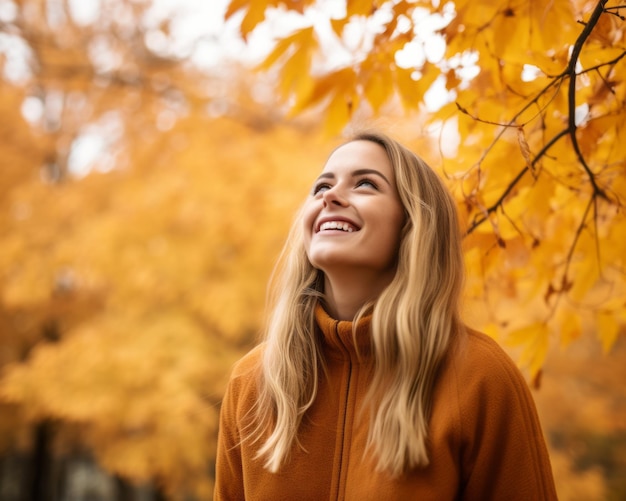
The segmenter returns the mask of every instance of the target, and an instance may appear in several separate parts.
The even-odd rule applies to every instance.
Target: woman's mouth
[[[332,230],[336,230],[348,232],[354,232],[360,229],[351,223],[344,220],[328,220],[321,223],[318,228],[317,232]]]

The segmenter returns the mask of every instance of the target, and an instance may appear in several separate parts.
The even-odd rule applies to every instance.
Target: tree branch
[[[581,52],[584,45],[598,21],[604,10],[605,3],[609,0],[600,0],[592,13],[588,22],[576,41],[574,45],[568,66],[566,72],[569,76],[568,101],[568,123],[569,133],[574,150],[581,165],[587,174],[592,185],[594,194],[608,200],[606,193],[598,185],[594,174],[588,165],[580,149],[576,135],[577,126],[575,121],[576,99],[576,77],[577,79],[576,66]]]
[[[609,14],[613,15],[617,17],[623,21],[626,20],[626,17],[620,14],[621,9],[626,9],[625,5],[620,5],[616,6],[613,6],[607,7],[603,10]]]
[[[489,214],[497,210],[501,206],[517,184],[523,177],[529,169],[530,167],[534,167],[537,162],[543,157],[556,142],[569,133],[569,128],[566,128],[554,136],[535,156],[530,166],[527,163],[509,184],[497,201],[485,210],[480,217],[475,220],[466,231],[466,235],[470,234],[479,226],[487,220]]]
[[[554,86],[559,87],[565,75],[559,75],[552,80],[542,89],[511,118],[508,122],[504,123],[493,122],[485,120],[471,114],[457,102],[455,102],[458,110],[476,121],[483,123],[502,127],[501,131],[497,133],[491,144],[485,150],[481,157],[472,168],[477,165],[480,165],[492,148],[500,139],[508,127],[519,127],[525,125],[525,123],[520,124],[516,121],[522,114],[536,104],[538,105],[538,100]],[[554,98],[557,93],[553,95],[545,106],[539,106],[539,110],[536,115],[530,118],[526,123],[532,120],[543,111]]]
[[[575,119],[576,101],[576,66],[583,47],[604,11],[604,6],[608,0],[600,0],[574,45],[567,68],[561,74],[557,76],[520,110],[514,116],[507,124],[498,124],[474,117],[456,102],[458,110],[478,121],[504,127],[512,126],[517,118],[532,105],[553,86],[561,83],[564,77],[569,77],[568,96],[568,127],[552,138],[535,157],[530,166],[526,165],[511,181],[497,201],[478,215],[466,231],[467,236],[488,219],[488,216],[502,206],[505,200],[530,168],[536,164],[559,139],[566,135],[570,136],[574,150],[579,162],[585,171],[592,185],[594,198],[598,196],[608,201],[609,199],[604,190],[597,184],[595,175],[587,163],[581,151],[576,135],[577,127]],[[597,66],[583,70],[580,74],[598,69],[603,66],[614,64],[626,56],[626,51],[612,60]],[[487,153],[500,138],[503,132],[501,130],[477,164],[480,164]]]
[[[562,296],[566,292],[571,288],[572,284],[568,282],[567,278],[572,259],[579,239],[583,231],[586,226],[586,222],[591,208],[595,206],[595,202],[597,198],[597,194],[593,193],[585,209],[580,223],[577,228],[574,238],[571,244],[566,258],[564,270],[559,288],[554,289],[550,283],[550,292],[557,292],[557,297],[548,314],[547,318],[551,318],[556,310]]]

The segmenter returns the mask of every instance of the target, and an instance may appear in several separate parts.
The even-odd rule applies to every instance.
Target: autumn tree
[[[335,3],[310,0],[231,0],[225,17],[238,23],[242,37],[252,39],[257,30],[270,23],[276,36],[274,48],[259,64],[259,70],[276,73],[276,89],[293,116],[312,109],[323,109],[327,130],[335,134],[358,115],[384,116],[394,109],[426,113],[427,128],[414,131],[413,137],[426,133],[438,137],[438,155],[430,155],[455,194],[463,217],[468,270],[467,309],[469,320],[520,349],[520,362],[537,377],[551,339],[567,344],[585,332],[594,333],[608,352],[626,321],[626,219],[624,209],[626,193],[626,7],[617,0],[558,0],[550,2],[523,0],[468,1],[350,0]]]
[[[0,456],[22,450],[44,462],[79,452],[90,456],[109,472],[137,482],[152,482],[172,499],[211,499],[212,471],[219,404],[230,366],[254,341],[261,322],[266,281],[297,202],[305,191],[302,172],[321,163],[321,153],[286,157],[285,151],[297,151],[304,135],[317,152],[326,151],[308,130],[277,125],[276,117],[247,96],[251,83],[242,71],[222,66],[218,76],[188,65],[188,55],[169,40],[175,18],[155,19],[149,2],[102,1],[97,16],[85,19],[72,10],[76,3],[28,1],[0,3],[1,50],[9,46],[0,62],[1,164],[0,239]],[[38,464],[27,487],[29,500],[46,495],[45,464]],[[278,191],[279,186],[292,186],[293,193]],[[300,170],[290,168],[297,159]]]

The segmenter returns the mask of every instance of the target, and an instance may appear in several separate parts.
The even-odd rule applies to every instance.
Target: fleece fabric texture
[[[366,449],[369,421],[367,413],[361,411],[361,405],[370,383],[373,360],[370,354],[369,329],[371,319],[363,318],[357,327],[355,344],[351,322],[334,320],[318,305],[316,317],[328,371],[320,376],[318,395],[299,429],[300,447],[293,445],[290,461],[275,475],[264,469],[261,460],[255,458],[259,442],[242,439],[256,399],[263,345],[258,346],[236,364],[222,404],[216,467],[215,500],[290,501],[350,500],[491,501],[540,501],[557,500],[548,454],[533,401],[525,380],[508,355],[488,336],[470,330],[443,363],[435,386],[432,413],[429,423],[429,466],[415,469],[400,477],[377,471],[375,458]]]

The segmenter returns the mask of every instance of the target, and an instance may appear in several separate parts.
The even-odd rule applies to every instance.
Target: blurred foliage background
[[[467,320],[497,338],[519,362],[531,382],[549,444],[560,500],[626,499],[625,281],[626,229],[623,204],[626,197],[625,8],[616,2],[495,1],[470,10],[469,3],[349,1],[337,12],[336,2],[108,0],[0,0],[0,500],[122,499],[211,500],[218,408],[232,363],[256,343],[262,325],[266,283],[294,213],[343,130],[372,123],[404,141],[446,177],[465,221],[468,268]],[[339,49],[324,44],[335,37],[350,58],[334,59]],[[427,27],[432,38],[418,39]],[[580,61],[570,62],[579,46]]]

